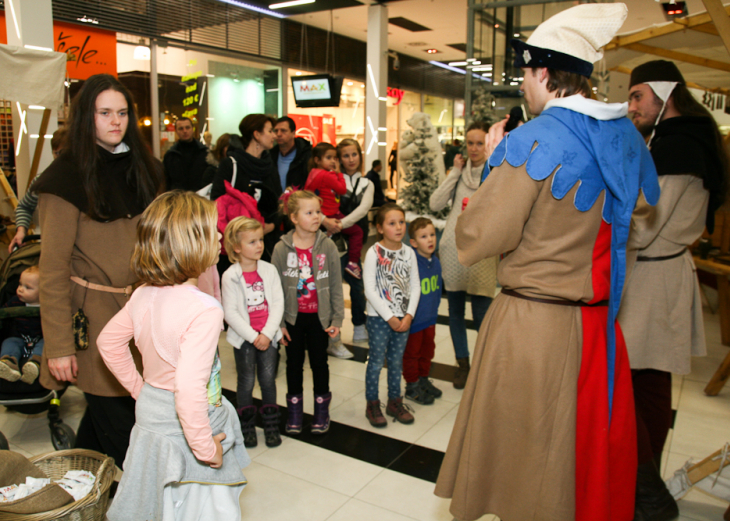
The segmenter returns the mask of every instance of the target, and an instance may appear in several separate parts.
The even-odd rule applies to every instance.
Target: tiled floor
[[[259,431],[259,447],[250,451],[253,463],[244,471],[249,481],[241,497],[243,519],[315,521],[406,521],[451,521],[449,502],[433,495],[433,482],[413,476],[436,475],[441,454],[447,446],[461,394],[447,382],[435,381],[445,395],[432,406],[414,406],[416,422],[410,426],[392,423],[382,430],[371,428],[364,416],[364,362],[330,358],[331,386],[333,394],[331,418],[341,427],[318,439],[304,436],[300,439],[284,437],[281,447],[267,450]],[[705,319],[708,342],[708,357],[694,360],[692,374],[673,379],[674,406],[677,410],[675,427],[668,440],[663,465],[663,473],[667,478],[690,458],[702,459],[730,440],[730,385],[716,397],[706,397],[702,390],[729,349],[720,344],[718,317],[706,312]],[[12,449],[29,456],[52,451],[45,415],[29,417],[0,408],[0,429],[8,438]],[[681,519],[687,521],[719,520],[729,504],[700,491],[691,491],[680,503]],[[84,408],[83,394],[72,387],[63,398],[62,417],[73,428],[77,427]],[[437,325],[435,362],[453,365],[453,353],[447,326]],[[224,388],[235,390],[235,370],[231,346],[221,339]],[[279,404],[285,405],[286,386],[283,360],[277,381]],[[343,339],[348,344],[352,336],[352,325],[343,327]],[[305,393],[305,412],[312,413],[312,395]],[[305,368],[305,389],[311,389],[311,372]],[[385,379],[381,377],[381,396],[385,397]],[[476,332],[469,331],[470,343],[474,343]],[[443,302],[441,314],[446,316],[446,306]],[[331,439],[335,436],[343,436],[349,439]],[[484,520],[497,519],[485,515]]]

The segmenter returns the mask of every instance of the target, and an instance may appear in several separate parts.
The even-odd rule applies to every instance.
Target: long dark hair
[[[722,168],[723,178],[722,188],[718,192],[721,201],[725,202],[728,196],[730,172],[730,160],[726,149],[724,145],[723,138],[715,121],[709,110],[699,103],[685,85],[677,84],[672,92],[671,98],[673,101],[674,107],[682,116],[693,117],[705,117],[711,119],[720,163]]]
[[[106,217],[108,195],[101,187],[99,180],[102,175],[102,158],[100,148],[97,144],[95,118],[97,97],[106,90],[114,90],[124,95],[128,106],[128,117],[129,123],[123,141],[129,147],[132,159],[130,168],[126,174],[126,180],[129,186],[136,188],[138,202],[145,208],[163,190],[163,178],[160,164],[156,162],[143,139],[138,127],[134,99],[129,90],[114,77],[106,74],[98,74],[87,79],[80,91],[72,102],[65,148],[73,157],[82,175],[84,187],[88,201],[88,214],[93,218],[102,218]]]

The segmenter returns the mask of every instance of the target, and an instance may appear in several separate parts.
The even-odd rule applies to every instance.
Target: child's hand
[[[398,318],[394,316],[395,317],[393,317],[387,321],[388,325],[395,331],[399,331],[399,327],[401,326],[401,319]]]
[[[334,338],[339,334],[340,328],[333,326],[326,330],[326,331],[330,338]]]
[[[282,327],[281,330],[283,336],[281,340],[279,341],[286,347],[291,340],[291,338],[286,327]]]
[[[261,333],[260,332],[256,339],[254,340],[253,345],[259,350],[263,351],[267,350],[270,344],[270,339]]]
[[[395,331],[400,332],[407,332],[410,328],[412,321],[412,316],[408,313],[402,320],[401,318],[400,327]]]
[[[212,461],[207,462],[211,468],[220,468],[222,465],[223,452],[221,442],[226,439],[226,434],[222,432],[217,435],[213,436],[214,444],[215,442],[216,452],[214,457]]]

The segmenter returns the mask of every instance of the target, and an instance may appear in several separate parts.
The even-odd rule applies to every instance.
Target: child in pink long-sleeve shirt
[[[322,214],[326,217],[341,219],[345,217],[340,208],[340,196],[347,194],[347,187],[342,173],[337,171],[337,152],[335,147],[328,143],[321,142],[312,149],[312,154],[309,164],[310,171],[304,189],[312,192],[320,197]],[[348,240],[348,264],[344,267],[346,271],[359,280],[363,276],[359,264],[364,238],[363,228],[356,224],[348,228],[342,229],[342,233]]]
[[[176,519],[184,514],[186,519],[238,519],[240,515],[238,498],[246,481],[240,469],[249,463],[235,409],[221,394],[220,367],[217,346],[223,319],[223,310],[216,299],[198,289],[198,278],[207,268],[217,263],[220,247],[215,204],[191,192],[174,191],[161,195],[145,210],[138,225],[136,243],[132,259],[134,272],[145,284],[135,291],[126,305],[106,326],[98,338],[98,348],[108,368],[136,400],[136,421],[125,462],[125,472],[107,518],[113,521],[132,519]],[[138,371],[128,344],[133,337],[143,360],[143,376]]]

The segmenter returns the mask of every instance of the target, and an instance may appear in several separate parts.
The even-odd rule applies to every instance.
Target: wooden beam
[[[714,21],[708,12],[688,17],[683,19],[676,19],[671,23],[660,26],[651,27],[626,36],[616,36],[610,43],[606,45],[605,49],[610,50],[626,46],[633,43],[638,43],[650,39],[688,29],[694,29],[695,27],[705,25]],[[730,15],[730,5],[723,8],[725,13]],[[718,4],[721,0],[716,0]]]
[[[706,23],[708,24],[703,24],[694,26],[690,28],[695,31],[702,32],[713,35],[720,36],[715,26],[711,23]]]
[[[721,0],[702,0],[719,34],[722,39],[728,53],[730,53],[730,19],[728,16],[729,12],[723,6]]]
[[[730,89],[718,87],[712,88],[707,87],[697,84],[693,82],[686,82],[686,86],[688,87],[715,93],[719,93],[730,96]],[[614,66],[608,70],[630,75],[633,70],[624,66]]]
[[[43,146],[45,141],[45,137],[50,119],[51,113],[51,109],[45,107],[42,117],[42,119],[39,131],[39,136],[36,142],[34,154],[26,188],[26,192],[30,185],[35,178],[37,174],[42,153]]]
[[[730,63],[700,57],[662,48],[649,46],[641,43],[633,43],[623,47],[628,49],[647,54],[651,54],[670,59],[702,66],[727,72],[730,72]]]

